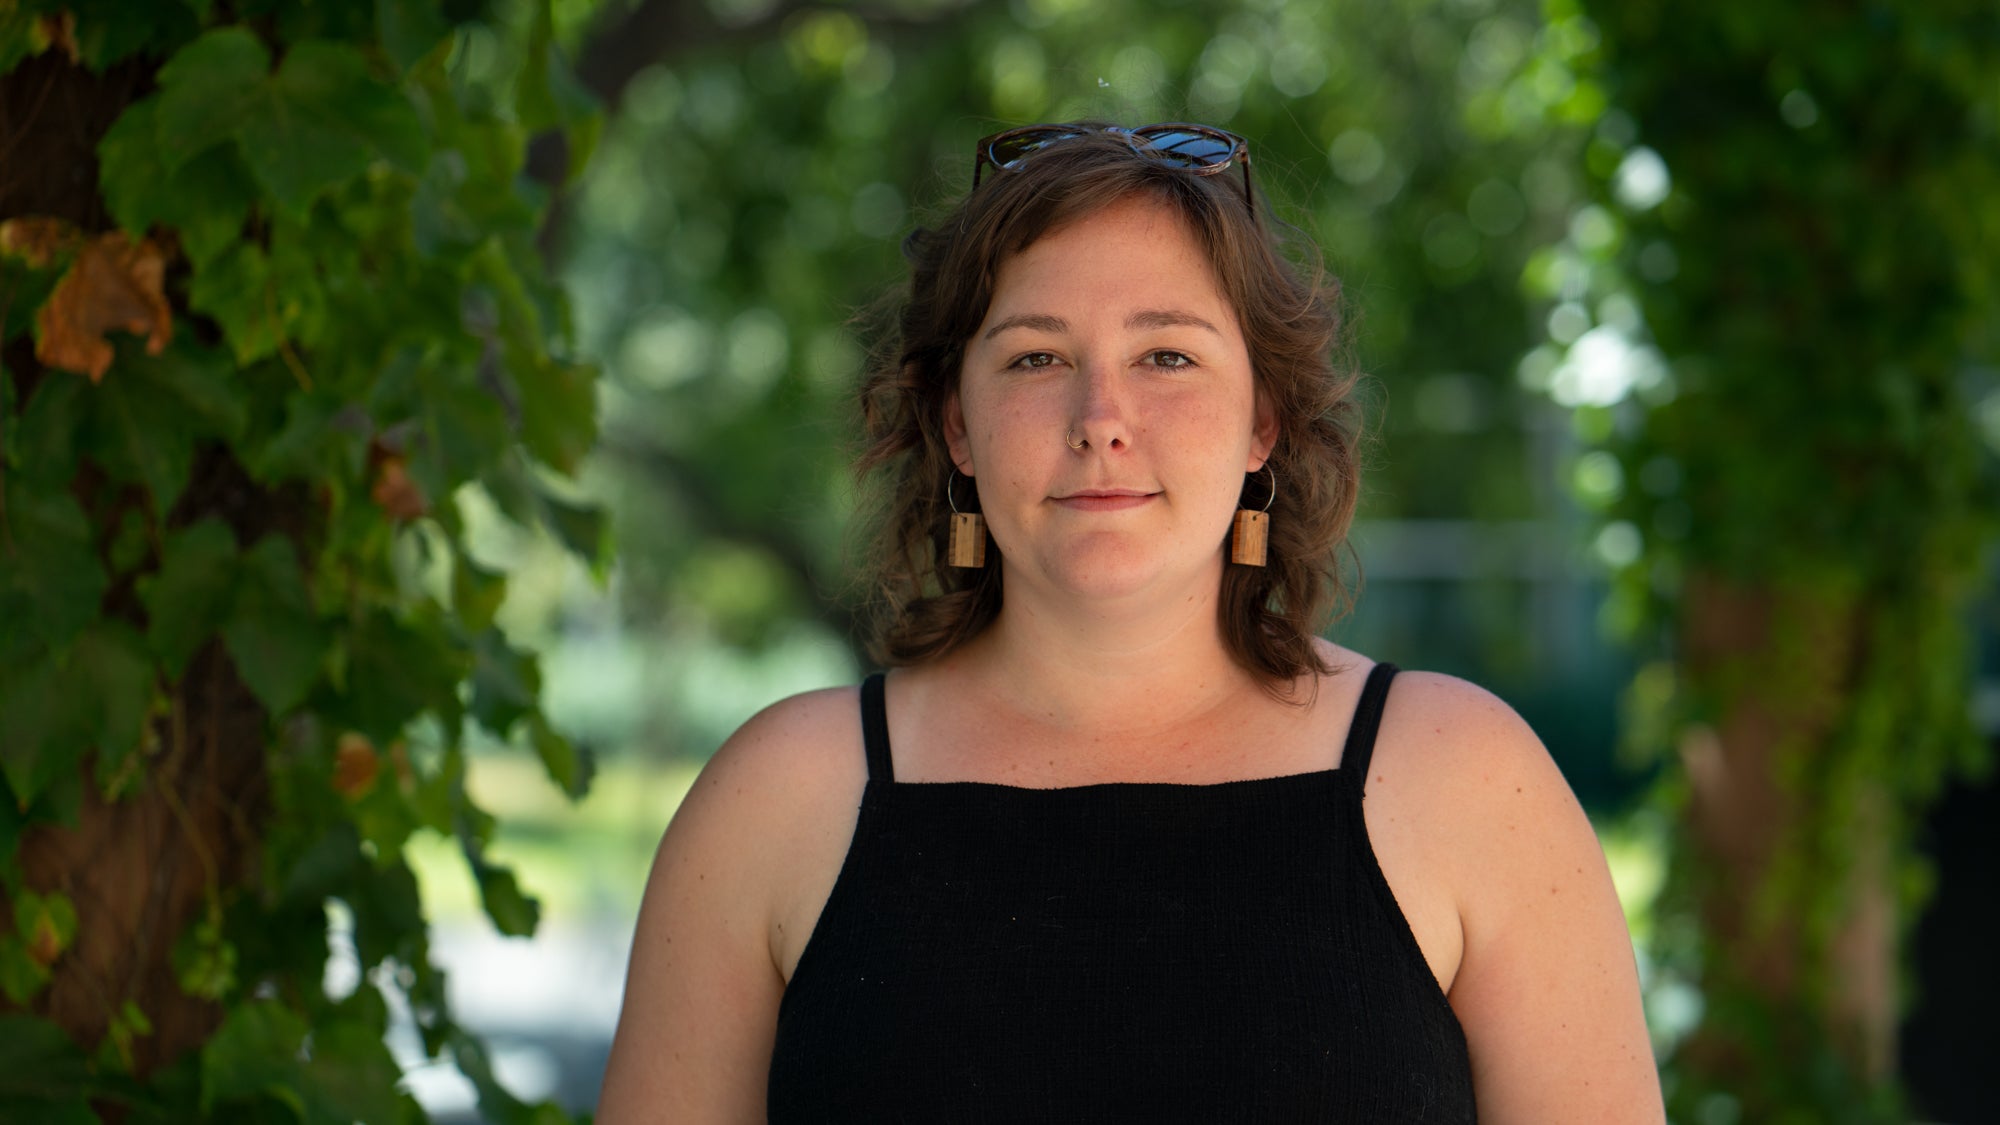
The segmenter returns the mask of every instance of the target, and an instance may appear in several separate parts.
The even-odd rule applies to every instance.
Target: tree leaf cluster
[[[533,933],[539,907],[488,851],[495,823],[465,792],[468,739],[513,740],[534,751],[566,794],[587,790],[592,761],[541,713],[538,664],[494,623],[508,580],[469,549],[460,497],[481,490],[518,526],[549,535],[596,566],[606,547],[601,514],[574,501],[571,478],[597,438],[596,371],[578,359],[567,305],[535,246],[550,192],[522,175],[532,137],[564,138],[579,172],[601,119],[554,41],[550,4],[152,0],[25,1],[0,9],[0,81],[25,66],[63,68],[77,90],[136,69],[147,75],[96,142],[95,200],[66,215],[0,215],[0,716],[0,842],[13,925],[0,928],[0,978],[11,1001],[0,1115],[91,1121],[93,1105],[120,1105],[131,1120],[401,1121],[422,1117],[383,1041],[391,995],[411,1009],[427,1053],[459,1062],[493,1121],[549,1120],[495,1083],[480,1046],[451,1020],[405,843],[425,829],[459,841],[493,923],[506,934]],[[143,1050],[156,1022],[124,995],[107,995],[89,1033],[36,1018],[75,932],[98,924],[89,906],[26,880],[16,850],[76,827],[105,801],[174,800],[170,767],[209,734],[186,727],[197,678],[217,654],[261,716],[257,743],[208,749],[261,758],[258,789],[221,796],[254,825],[248,879],[211,873],[203,905],[167,943],[180,992],[209,1008],[213,1034],[192,1054],[155,1059]],[[149,248],[158,298],[138,325],[92,256],[110,241]],[[362,980],[344,996],[326,993],[330,911],[349,918]],[[473,52],[520,62],[498,77],[473,67]],[[52,306],[89,315],[62,321],[38,314]]]
[[[1971,720],[1972,599],[2000,522],[2000,460],[1983,445],[1971,405],[1995,387],[2000,317],[2000,105],[1991,76],[2000,72],[2000,23],[1979,5],[1890,2],[1848,10],[1792,3],[1692,9],[1649,3],[1579,5],[1602,35],[1583,65],[1605,88],[1608,107],[1592,138],[1593,237],[1573,228],[1559,256],[1575,279],[1576,308],[1657,348],[1661,367],[1628,398],[1578,411],[1615,484],[1596,507],[1632,540],[1611,615],[1670,656],[1672,688],[1648,688],[1654,747],[1752,715],[1817,716],[1778,733],[1773,783],[1787,810],[1769,810],[1772,869],[1738,886],[1698,844],[1682,840],[1664,914],[1689,939],[1664,950],[1667,971],[1701,983],[1707,1014],[1671,1068],[1670,1109],[1694,1117],[1726,1111],[1748,1120],[1903,1120],[1893,1080],[1859,1043],[1839,958],[1861,897],[1878,887],[1900,912],[1919,906],[1914,823],[1948,778],[1976,768],[1985,754]],[[1785,951],[1798,984],[1777,994],[1701,925],[1714,918],[1730,902],[1769,934],[1796,934]],[[1731,603],[1769,612],[1763,641],[1720,661],[1688,660],[1702,630],[1701,607]],[[1628,177],[1642,164],[1665,175],[1658,193],[1636,201]],[[1663,798],[1684,813],[1688,787],[1677,784]]]

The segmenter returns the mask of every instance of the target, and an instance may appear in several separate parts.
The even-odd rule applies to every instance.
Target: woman
[[[1465,682],[1383,666],[1313,635],[1339,588],[1334,556],[1355,506],[1352,383],[1329,364],[1337,326],[1325,287],[1287,267],[1259,213],[1242,140],[1202,126],[1113,127],[1087,123],[1011,131],[980,143],[973,192],[954,214],[907,246],[914,266],[897,349],[864,390],[870,443],[862,465],[890,478],[879,565],[884,609],[875,641],[889,677],[783,700],[749,721],[717,754],[672,820],[645,896],[600,1121],[1359,1121],[1619,1122],[1663,1119],[1623,916],[1589,824],[1538,740],[1504,704]]]

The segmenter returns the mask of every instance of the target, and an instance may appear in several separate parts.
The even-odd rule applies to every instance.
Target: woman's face
[[[1213,594],[1219,585],[1223,543],[1247,473],[1260,469],[1276,438],[1276,421],[1256,389],[1239,322],[1191,231],[1168,205],[1135,196],[1050,233],[1001,265],[986,318],[967,344],[958,393],[946,408],[945,429],[953,460],[976,484],[988,525],[1002,554],[1010,593],[1027,585],[1098,597]]]

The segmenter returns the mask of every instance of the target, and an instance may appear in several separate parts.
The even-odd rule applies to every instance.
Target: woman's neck
[[[1059,730],[1113,737],[1174,728],[1213,712],[1259,686],[1230,656],[1220,630],[1217,592],[1183,599],[1166,607],[1106,605],[1056,606],[1028,597],[1011,597],[990,627],[947,662],[968,673],[993,701]]]

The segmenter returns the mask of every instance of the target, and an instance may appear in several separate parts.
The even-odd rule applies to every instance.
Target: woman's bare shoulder
[[[756,798],[777,798],[789,792],[813,792],[835,779],[865,776],[857,687],[841,686],[800,693],[777,701],[757,712],[732,734],[716,752],[689,795],[719,801],[742,790]]]
[[[1504,1121],[1659,1121],[1659,1093],[1641,1011],[1632,949],[1615,892],[1592,826],[1550,753],[1515,710],[1488,690],[1447,674],[1412,672],[1397,677],[1366,783],[1371,835],[1378,832],[1377,812],[1385,812],[1380,834],[1398,838],[1454,899],[1463,945],[1448,996],[1469,1038],[1482,1118]]]
[[[641,906],[623,1006],[600,1103],[600,1120],[709,1120],[762,1118],[763,1084],[783,982],[777,943],[803,884],[822,878],[825,856],[853,814],[864,779],[856,689],[849,687],[804,693],[771,704],[742,725],[713,756],[676,810],[660,846]]]
[[[1412,670],[1396,676],[1364,788],[1370,804],[1389,809],[1424,836],[1427,863],[1453,885],[1461,916],[1469,922],[1492,907],[1491,897],[1518,895],[1520,876],[1541,866],[1522,862],[1530,853],[1543,858],[1552,846],[1568,854],[1587,850],[1595,858],[1595,838],[1565,778],[1537,735],[1512,707],[1488,690],[1458,677]]]
[[[1398,673],[1383,715],[1380,744],[1390,752],[1375,755],[1370,784],[1393,767],[1422,775],[1426,781],[1446,783],[1457,797],[1476,782],[1507,782],[1523,788],[1562,781],[1540,739],[1512,707],[1487,689],[1463,679],[1442,673],[1408,670]]]

